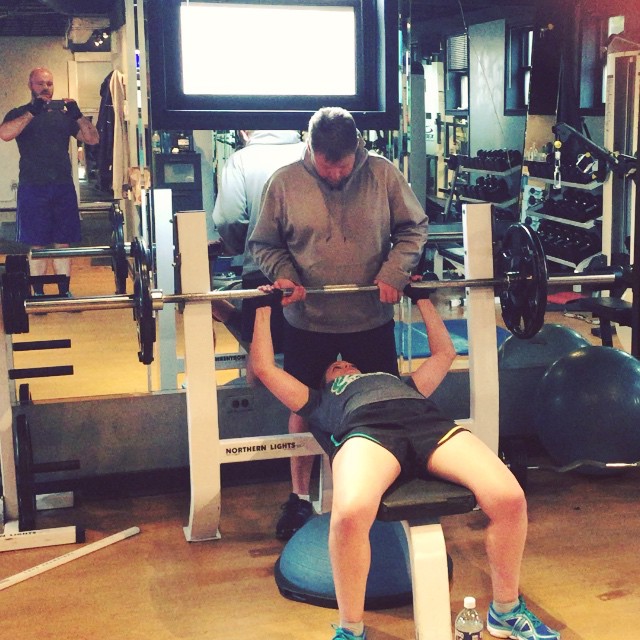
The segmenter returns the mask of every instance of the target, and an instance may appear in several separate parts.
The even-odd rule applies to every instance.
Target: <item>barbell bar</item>
[[[80,298],[52,298],[48,300],[38,300],[30,298],[24,302],[25,312],[30,315],[41,313],[57,313],[73,311],[102,311],[114,309],[133,309],[135,305],[134,296],[118,294],[109,296],[87,296]],[[191,302],[212,302],[216,300],[242,300],[270,294],[259,289],[225,289],[192,293],[165,293],[159,289],[150,289],[154,312],[163,309],[165,304],[187,304]],[[509,286],[510,283],[520,282],[524,280],[514,275],[503,278],[479,278],[472,280],[432,280],[411,283],[411,288],[420,289],[484,289],[491,287]],[[619,278],[618,274],[613,272],[604,274],[589,274],[581,276],[549,276],[547,281],[550,286],[561,285],[586,285],[600,287],[616,284]],[[378,291],[378,285],[335,284],[305,290],[307,295],[351,293],[365,293],[369,291]],[[294,289],[283,289],[281,294],[285,297],[292,294]]]
[[[181,304],[250,298],[268,294],[258,289],[238,290],[221,290],[191,293],[165,294],[160,290],[151,288],[150,255],[143,240],[136,237],[131,244],[131,253],[134,259],[134,294],[63,299],[36,300],[29,297],[28,274],[19,271],[2,275],[2,307],[6,333],[28,333],[28,315],[35,313],[124,309],[131,308],[137,325],[139,344],[139,359],[144,365],[153,362],[153,347],[156,337],[155,313],[166,304]],[[434,289],[457,288],[501,288],[500,298],[503,319],[508,329],[518,337],[526,339],[536,334],[544,322],[548,286],[565,285],[586,285],[603,288],[618,283],[622,272],[599,273],[548,277],[543,249],[535,232],[525,225],[515,223],[506,232],[498,264],[505,276],[493,278],[414,282],[410,287]],[[375,285],[341,284],[307,289],[307,295],[376,292],[379,288]],[[283,295],[291,294],[291,290],[284,290]]]
[[[135,305],[135,296],[118,294],[109,296],[100,296],[38,300],[31,298],[24,301],[26,314],[91,311],[122,309],[133,309]],[[165,304],[182,304],[222,300],[239,300],[268,295],[270,294],[259,289],[215,290],[203,292],[168,294],[158,289],[152,289],[149,293],[151,297],[153,310],[162,310]],[[508,286],[513,283],[526,281],[516,274],[502,278],[441,280],[412,282],[410,286],[417,289],[438,289],[481,288]],[[617,283],[619,279],[618,271],[604,274],[589,274],[569,276],[550,276],[547,281],[549,286],[562,285],[584,285],[602,288]],[[367,285],[345,284],[305,289],[307,295],[321,295],[372,292],[379,290],[377,285]],[[282,289],[283,297],[291,295],[293,289]]]

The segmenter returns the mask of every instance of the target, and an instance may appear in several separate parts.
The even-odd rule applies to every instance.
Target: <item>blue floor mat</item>
[[[409,326],[403,322],[396,322],[395,329],[396,350],[404,358],[415,357],[413,358],[426,357],[431,355],[427,336],[425,330],[424,322],[414,322],[411,326],[411,346],[409,351]],[[467,322],[463,319],[449,319],[444,322],[450,334],[457,355],[468,355],[468,341]],[[511,333],[501,327],[496,327],[498,348]]]

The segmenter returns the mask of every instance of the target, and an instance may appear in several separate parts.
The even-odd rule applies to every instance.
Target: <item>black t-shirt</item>
[[[16,139],[20,155],[19,168],[19,183],[40,185],[51,184],[64,184],[73,182],[69,152],[69,137],[75,137],[79,130],[79,124],[65,113],[58,111],[48,111],[39,114],[29,123]],[[11,121],[25,113],[29,104],[11,110],[5,117],[4,121]]]

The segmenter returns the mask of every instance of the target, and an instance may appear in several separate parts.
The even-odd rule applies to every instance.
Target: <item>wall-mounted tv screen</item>
[[[154,155],[154,170],[155,182],[154,186],[158,188],[170,188],[178,191],[201,190],[202,186],[201,169],[201,159],[199,153],[160,153]]]
[[[322,106],[341,106],[350,110],[361,128],[380,129],[397,128],[399,124],[398,71],[398,0],[151,0],[148,12],[149,64],[152,127],[156,129],[305,129],[312,113]]]

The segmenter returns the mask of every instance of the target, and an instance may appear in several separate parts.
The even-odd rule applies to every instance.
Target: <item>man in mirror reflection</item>
[[[29,102],[8,112],[0,126],[0,139],[7,141],[16,140],[20,157],[16,217],[17,241],[35,249],[47,247],[64,248],[81,240],[80,215],[69,153],[69,140],[74,137],[78,142],[90,145],[98,145],[99,135],[94,125],[82,113],[76,101],[71,99],[54,100],[54,82],[52,72],[42,66],[31,70],[28,81],[31,98]],[[70,258],[53,259],[53,272],[64,277],[58,284],[59,295],[69,298]],[[31,259],[30,270],[32,276],[46,275],[48,261],[44,259]],[[33,294],[39,296],[44,294],[43,283],[34,283]]]

